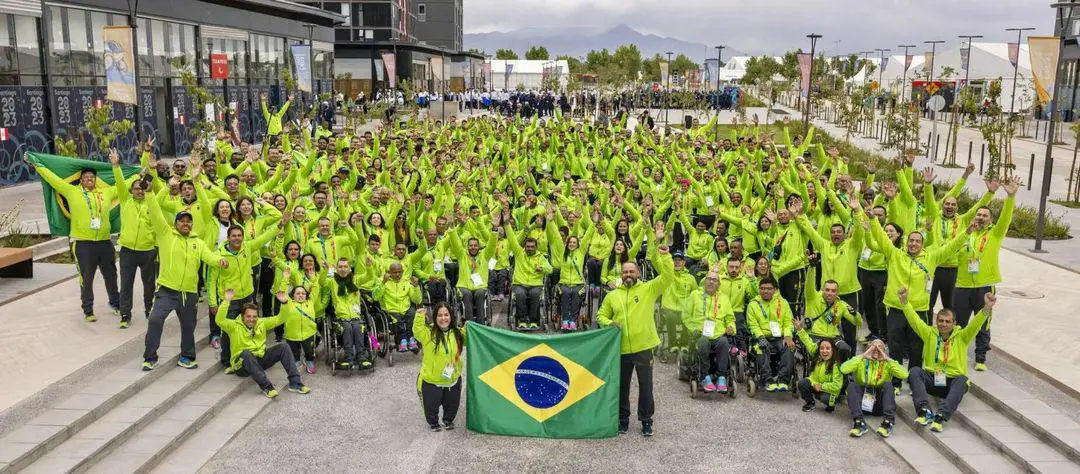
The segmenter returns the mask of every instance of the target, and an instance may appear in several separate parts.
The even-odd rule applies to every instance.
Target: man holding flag
[[[93,285],[95,276],[99,268],[105,283],[109,305],[114,313],[120,314],[120,305],[114,249],[110,237],[112,231],[110,217],[113,200],[116,199],[116,188],[98,180],[97,171],[91,167],[82,168],[77,174],[64,179],[36,159],[24,154],[24,159],[34,167],[41,179],[66,200],[69,213],[71,246],[78,270],[81,294],[81,304],[85,322],[95,322]],[[72,183],[77,176],[78,186]]]
[[[629,428],[629,391],[632,374],[636,371],[639,384],[638,416],[642,424],[642,436],[652,436],[652,416],[655,409],[652,390],[652,350],[660,344],[654,314],[656,300],[674,280],[674,266],[672,258],[668,254],[668,247],[662,244],[666,234],[662,222],[657,222],[654,237],[647,247],[648,257],[659,273],[658,277],[647,282],[639,282],[640,270],[634,261],[625,262],[621,268],[622,285],[607,294],[597,313],[597,320],[601,326],[615,326],[621,329],[621,368],[619,410],[619,434],[626,433]]]

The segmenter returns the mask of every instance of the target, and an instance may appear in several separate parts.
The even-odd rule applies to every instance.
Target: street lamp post
[[[719,45],[714,47],[716,48],[718,53],[717,60],[717,65],[715,70],[716,78],[716,93],[715,97],[717,102],[714,106],[716,110],[716,116],[717,118],[714,129],[714,133],[716,141],[719,141],[719,105],[720,83],[720,76],[719,71],[721,67],[722,52],[725,47],[724,45]]]
[[[317,97],[314,90],[314,84],[313,55],[313,29],[316,25],[304,23],[302,26],[306,28],[308,32],[308,57],[307,59],[309,75],[309,79],[308,83],[312,88],[312,93],[313,107],[317,102]],[[315,138],[318,125],[318,118],[316,117],[315,123],[312,124],[311,137]]]
[[[812,33],[805,36],[811,40],[810,59],[810,69],[808,75],[810,80],[810,84],[807,88],[806,108],[804,116],[803,125],[804,133],[809,130],[808,123],[811,111],[812,87],[812,79],[814,68],[814,58],[816,43],[818,39],[822,37],[822,35]]]
[[[1043,175],[1036,229],[1035,245],[1032,253],[1046,253],[1042,246],[1044,234],[1046,215],[1046,203],[1050,190],[1053,167],[1053,159],[1052,155],[1055,120],[1057,112],[1057,105],[1059,94],[1059,82],[1061,78],[1061,57],[1063,53],[1067,22],[1071,19],[1074,7],[1080,5],[1073,0],[1055,3],[1050,6],[1057,10],[1058,32],[1059,40],[1057,62],[1055,66],[1055,77],[1049,111],[1050,115],[1046,152],[1044,160]]]
[[[967,60],[965,64],[962,64],[965,73],[963,85],[963,90],[967,90],[969,86],[969,81],[971,60],[972,40],[984,37],[981,35],[959,35],[958,38],[967,39]],[[959,97],[960,88],[954,88],[954,94],[950,122],[950,133],[952,133],[952,123],[958,123],[956,116],[959,110],[960,95]],[[957,146],[957,139],[953,139],[951,143],[951,147],[947,152],[944,160],[954,165]]]
[[[930,60],[927,87],[929,87],[933,84],[934,70],[934,62],[936,54],[936,45],[945,42],[944,40],[930,40],[928,41],[924,41],[925,44],[931,44],[932,48]],[[932,122],[931,140],[927,144],[927,156],[931,156],[931,148],[934,143],[934,138],[937,137],[937,128],[936,111],[930,109],[930,118]],[[931,161],[936,158],[936,153],[933,153],[933,157]],[[927,97],[927,101],[929,101],[930,96],[928,93]]]
[[[1024,31],[1031,31],[1037,29],[1032,27],[1026,27],[1022,28],[1007,28],[1006,31],[1016,31],[1018,35],[1017,46],[1018,51],[1017,56],[1017,60],[1014,64],[1014,73],[1010,105],[1010,116],[1014,114],[1016,88],[1018,77],[1019,53],[1020,42]]]
[[[668,116],[670,105],[670,97],[671,93],[670,86],[672,71],[671,57],[674,53],[669,51],[665,53],[667,57],[667,65],[668,71],[666,79],[665,91],[664,110],[665,134],[668,132],[669,120]]]
[[[900,101],[902,104],[908,102],[905,100],[906,82],[906,75],[909,67],[908,58],[910,48],[914,48],[918,45],[898,45],[898,48],[904,48],[904,68],[902,77],[900,97]],[[900,155],[902,157],[908,144],[907,139],[906,126],[901,138]],[[905,114],[909,111],[903,111]]]

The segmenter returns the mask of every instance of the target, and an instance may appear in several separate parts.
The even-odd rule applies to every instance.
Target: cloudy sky
[[[574,26],[604,28],[624,23],[642,32],[708,44],[722,43],[751,54],[776,53],[807,45],[806,34],[814,32],[824,35],[817,47],[833,51],[838,46],[841,53],[908,44],[920,44],[926,40],[955,41],[958,34],[982,34],[985,41],[1015,41],[1015,34],[1003,30],[1010,27],[1037,27],[1036,33],[1052,34],[1054,15],[1048,0],[651,0],[465,0],[465,33],[512,31],[530,27],[563,27]]]

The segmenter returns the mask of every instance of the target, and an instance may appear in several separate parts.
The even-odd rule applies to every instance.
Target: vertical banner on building
[[[960,49],[961,63],[961,69],[967,71],[969,67],[970,59],[970,47]]]
[[[1011,64],[1014,68],[1017,67],[1018,62],[1019,50],[1019,43],[1008,43],[1008,54],[1009,60]]]
[[[229,74],[228,61],[228,53],[210,53],[211,71],[211,79],[227,79]]]
[[[310,61],[311,45],[292,45],[291,49],[297,82],[297,87],[300,91],[310,93],[313,91],[312,86],[312,71]]]
[[[103,34],[105,45],[104,57],[106,69],[107,99],[117,102],[131,104],[137,104],[136,80],[134,73],[134,57],[132,47],[132,30],[130,26],[105,26]]]
[[[889,60],[889,56],[885,56],[881,58],[880,69],[883,73],[887,67]]]
[[[433,79],[435,80],[435,85],[436,91],[443,92],[444,70],[444,61],[442,57],[432,57],[429,59],[429,63],[431,70]]]
[[[490,90],[492,85],[492,71],[490,62],[485,62],[482,66],[482,78],[484,85],[484,89]]]
[[[666,86],[668,84],[669,70],[669,63],[665,61],[661,61],[659,64],[661,80],[660,81],[662,86]]]
[[[465,64],[464,68],[463,77],[464,88],[467,90],[471,89],[472,85],[472,78],[475,73],[472,60],[471,59],[467,59],[464,64]]]
[[[906,56],[905,54],[904,72],[907,72],[910,68],[913,59],[913,55],[907,54]]]
[[[807,53],[799,53],[797,56],[797,60],[801,79],[800,84],[800,92],[803,97],[807,97],[810,87],[812,60],[812,56]]]
[[[932,70],[931,70],[934,60],[934,53],[930,52],[925,52],[924,54],[923,73],[932,75]]]
[[[1044,104],[1049,102],[1055,86],[1056,70],[1058,62],[1060,38],[1052,36],[1029,36],[1029,54],[1032,74],[1039,102]]]
[[[390,88],[396,88],[396,59],[394,53],[390,52],[383,52],[381,55],[388,80]]]

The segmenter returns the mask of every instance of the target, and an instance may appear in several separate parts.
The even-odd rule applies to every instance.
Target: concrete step
[[[67,440],[33,461],[23,472],[30,473],[39,473],[81,471],[92,465],[108,453],[129,440],[132,435],[164,413],[167,409],[218,371],[217,367],[208,367],[205,363],[194,370],[179,369],[170,370],[150,384],[84,428],[75,433]],[[197,356],[205,361],[212,360],[215,352],[211,347],[205,347]]]
[[[935,447],[930,442],[920,436],[907,424],[898,419],[891,436],[883,441],[914,470],[920,473],[930,473],[953,474],[962,472],[951,462],[942,456],[928,456],[927,453],[934,453]],[[877,437],[872,431],[864,437]],[[876,425],[871,425],[871,429],[876,429]],[[868,424],[872,421],[868,419]]]
[[[1028,472],[1067,472],[1080,473],[1080,466],[1074,463],[1053,447],[1040,439],[1015,421],[997,411],[977,397],[966,397],[953,419],[964,425],[974,433]]]
[[[87,472],[111,474],[119,472],[148,472],[177,447],[209,422],[245,388],[261,394],[250,380],[225,373],[216,364],[210,369],[214,374],[204,383],[176,402],[157,418],[135,433],[131,440],[103,457],[100,461],[88,469]]]
[[[254,419],[272,401],[257,390],[242,388],[240,393],[193,436],[187,439],[166,456],[161,461],[151,472],[157,474],[182,474],[195,473]]]
[[[976,372],[971,371],[970,376],[971,384],[970,393],[981,403],[985,403],[987,411],[996,412],[1007,417],[1040,441],[1054,448],[1065,458],[1075,466],[1080,466],[1080,424],[992,371]]]
[[[907,425],[946,457],[952,460],[957,468],[966,473],[1018,473],[1026,471],[1011,459],[963,424],[952,421],[948,423],[942,433],[935,433],[913,422],[915,415],[910,395],[905,393],[896,399],[897,407],[897,423]],[[967,408],[962,403],[960,410]]]
[[[171,324],[163,333],[162,344],[159,350],[159,367],[151,372],[141,372],[141,360],[133,360],[71,396],[51,405],[42,413],[0,439],[0,473],[21,471],[47,455],[56,448],[70,441],[84,430],[129,401],[156,381],[166,377],[175,369],[179,354],[179,328]],[[101,425],[80,440],[78,452],[89,454],[96,452],[88,436],[109,438],[105,425]],[[208,335],[196,339],[196,347],[207,347]],[[127,428],[111,426],[113,436]],[[216,360],[212,351],[205,355],[207,362]],[[205,325],[201,323],[196,333],[206,334]],[[125,405],[119,413],[130,412]],[[123,421],[134,423],[138,418]],[[68,455],[72,459],[78,456]],[[199,322],[205,323],[205,318]]]

